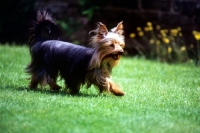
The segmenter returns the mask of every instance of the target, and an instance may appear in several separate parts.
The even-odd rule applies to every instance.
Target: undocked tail
[[[53,33],[54,37],[55,35],[57,40],[59,35],[58,28],[59,27],[57,27],[55,22],[51,15],[48,12],[44,11],[38,11],[37,14],[37,21],[34,21],[32,25],[33,26],[29,28],[28,41],[30,47],[30,51],[34,45],[39,44],[35,42],[44,40],[44,38],[42,38],[42,36],[43,30],[47,30],[50,37]]]
[[[37,85],[40,81],[40,84],[44,84],[42,82],[46,81],[48,77],[46,77],[46,70],[44,67],[44,63],[43,65],[44,60],[43,51],[42,53],[40,47],[45,40],[43,36],[43,33],[47,30],[49,36],[51,36],[52,35],[57,37],[56,41],[58,38],[58,29],[55,22],[49,13],[45,11],[41,12],[42,11],[38,11],[37,14],[37,21],[35,21],[32,23],[32,27],[29,28],[28,41],[30,49],[31,59],[30,65],[29,63],[26,68],[26,72],[29,74],[31,74],[31,81],[30,88],[34,88],[38,86]]]

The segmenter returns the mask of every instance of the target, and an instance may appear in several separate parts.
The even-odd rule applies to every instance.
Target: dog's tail
[[[28,41],[30,49],[31,58],[31,63],[27,65],[26,69],[25,67],[27,73],[31,74],[31,81],[30,88],[34,88],[38,86],[37,85],[40,81],[40,84],[45,84],[45,81],[49,78],[47,77],[46,76],[46,70],[45,70],[43,62],[44,62],[43,55],[44,54],[42,51],[39,52],[40,49],[41,51],[40,47],[42,45],[43,41],[47,40],[44,35],[45,35],[46,30],[48,31],[48,35],[46,34],[47,37],[54,37],[59,35],[58,28],[55,22],[49,13],[45,11],[41,12],[42,11],[38,11],[37,14],[37,21],[35,21],[32,23],[32,27],[30,27],[28,37]]]
[[[29,27],[28,42],[31,50],[33,46],[37,44],[39,44],[35,42],[42,41],[43,41],[45,37],[42,38],[43,31],[45,32],[47,29],[49,36],[51,35],[56,36],[56,38],[57,40],[59,35],[58,28],[56,25],[55,21],[50,14],[46,11],[38,11],[37,14],[37,21],[35,21],[32,23],[32,27],[30,29]]]

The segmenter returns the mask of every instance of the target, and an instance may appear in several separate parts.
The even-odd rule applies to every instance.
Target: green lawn
[[[30,60],[29,51],[27,47],[10,46],[0,46],[0,133],[80,133],[165,133],[200,133],[200,68],[196,67],[191,63],[185,64],[162,64],[158,62],[148,61],[141,59],[125,57],[121,59],[119,66],[114,69],[112,74],[113,80],[119,84],[126,95],[122,97],[117,97],[110,94],[103,94],[99,95],[97,90],[94,88],[87,89],[83,88],[79,96],[71,96],[62,92],[56,93],[52,93],[46,88],[41,91],[30,91],[27,89],[28,83],[28,75],[23,71]],[[61,86],[63,84],[60,80]]]

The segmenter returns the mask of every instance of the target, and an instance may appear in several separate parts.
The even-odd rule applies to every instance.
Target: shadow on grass
[[[101,93],[95,93],[97,94],[91,93],[86,93],[85,91],[83,92],[80,91],[78,94],[72,95],[68,92],[70,91],[61,90],[57,91],[53,91],[49,89],[45,88],[41,89],[42,88],[38,88],[33,90],[26,87],[20,87],[16,88],[9,86],[5,88],[9,88],[19,91],[33,92],[40,93],[47,95],[45,94],[50,95],[57,95],[61,96],[76,97],[99,97],[99,96],[103,97],[107,96],[107,94]]]

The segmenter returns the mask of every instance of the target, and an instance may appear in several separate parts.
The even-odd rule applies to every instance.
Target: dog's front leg
[[[117,85],[109,78],[106,78],[107,87],[107,91],[109,91],[113,93],[114,95],[119,96],[123,96],[125,93],[121,91]]]

